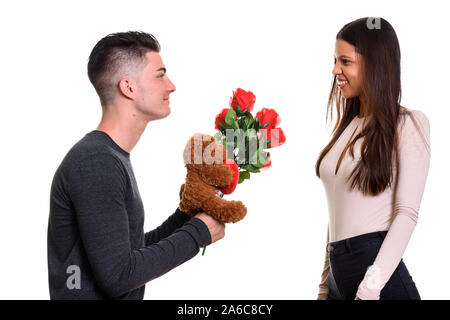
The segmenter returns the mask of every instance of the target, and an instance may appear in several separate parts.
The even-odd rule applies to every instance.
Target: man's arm
[[[145,234],[145,245],[147,246],[160,241],[160,240],[165,238],[171,235],[176,229],[181,227],[186,222],[190,220],[189,216],[177,208],[176,210],[165,222],[155,229],[150,231]]]
[[[130,243],[128,214],[125,208],[126,174],[119,160],[108,154],[97,154],[84,160],[72,170],[69,179],[69,193],[76,212],[78,226],[85,251],[97,283],[108,296],[116,297],[142,286],[147,282],[162,275],[177,266],[190,259],[198,253],[199,248],[211,243],[211,236],[205,223],[197,218],[193,218],[166,238],[156,243],[137,249],[132,249]]]

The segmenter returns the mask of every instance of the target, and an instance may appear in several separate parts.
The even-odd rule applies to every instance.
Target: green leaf
[[[251,114],[252,113],[247,113],[245,117],[246,126],[246,130],[252,127],[253,126],[255,121],[254,120]]]
[[[257,118],[254,126],[256,131],[258,132],[260,128],[260,122],[259,118]]]
[[[242,119],[241,119],[240,123],[241,125],[240,127],[244,130],[246,130],[248,125],[248,122],[246,118]]]
[[[257,159],[256,163],[252,163],[253,166],[259,169],[260,168],[264,166],[266,160],[265,157],[264,145],[262,144],[260,144],[256,152],[257,158]],[[261,143],[261,140],[260,141]]]
[[[269,124],[270,123],[265,123],[265,124],[260,127],[263,128],[264,128],[268,126]]]
[[[231,127],[236,118],[236,113],[233,108],[230,108],[228,111],[226,116],[225,119],[226,124],[230,125]]]
[[[259,161],[259,160],[258,158],[258,162],[252,165],[259,169],[263,167],[264,165],[265,164],[261,164]]]
[[[219,123],[219,127],[221,131],[221,132],[225,132],[226,130],[227,129],[231,129],[231,126],[224,122],[220,122],[222,123]]]
[[[246,165],[242,166],[242,169],[246,170],[252,173],[256,173],[260,172],[260,170],[251,164],[245,164]]]
[[[218,132],[214,134],[214,139],[215,137],[216,141],[221,142],[223,135],[221,132]]]
[[[250,170],[254,170],[254,167],[250,164],[246,164],[241,167],[242,169],[250,171]]]
[[[262,149],[267,148],[266,143],[265,133],[263,132],[258,142],[258,149]]]
[[[237,115],[238,117],[245,116],[247,113],[248,115],[248,109],[244,111],[241,111],[241,109],[239,105],[237,105],[236,109]]]
[[[232,128],[236,130],[238,130],[240,128],[239,125],[238,121],[235,119],[234,120],[232,124]]]
[[[241,174],[238,176],[244,180],[247,179],[250,179],[250,173],[247,171],[243,171],[239,173]]]

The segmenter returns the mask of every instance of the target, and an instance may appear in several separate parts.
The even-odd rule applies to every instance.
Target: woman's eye
[[[342,59],[343,64],[345,65],[349,63],[350,61],[346,59]]]
[[[164,73],[158,76],[159,78],[163,78],[165,74]]]

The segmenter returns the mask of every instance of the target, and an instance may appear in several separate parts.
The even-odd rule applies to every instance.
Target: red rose
[[[269,147],[274,147],[281,146],[286,140],[286,138],[282,129],[280,128],[272,128],[268,129],[264,128],[260,129],[258,133],[259,137],[260,137],[264,134],[266,141],[269,141],[267,145]]]
[[[242,112],[246,111],[251,112],[253,108],[256,98],[254,94],[250,91],[246,91],[240,88],[237,88],[237,90],[233,91],[233,95],[230,99],[230,107],[232,107],[236,111],[238,104],[241,112]]]
[[[222,122],[225,122],[225,119],[228,112],[229,108],[225,108],[216,116],[215,121],[215,129],[219,131],[220,131],[220,126],[218,125]]]
[[[235,189],[238,183],[239,177],[239,169],[237,165],[233,159],[225,159],[223,163],[226,165],[228,165],[233,172],[233,178],[229,185],[219,188],[220,191],[224,194],[231,194]]]
[[[259,117],[260,127],[260,128],[264,128],[269,129],[277,127],[280,123],[281,121],[280,117],[276,111],[272,109],[264,108],[257,113],[255,117],[255,122]]]

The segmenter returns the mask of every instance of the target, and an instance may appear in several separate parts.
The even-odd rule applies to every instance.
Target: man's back
[[[55,173],[51,189],[50,212],[48,231],[48,262],[50,295],[51,299],[143,299],[146,283],[162,275],[195,256],[201,248],[211,243],[212,238],[207,225],[199,218],[190,218],[178,209],[164,222],[154,230],[144,233],[144,210],[131,165],[129,153],[122,149],[104,132],[96,130],[88,134],[70,150]]]
[[[129,225],[129,230],[123,230],[130,233],[129,241],[132,250],[144,247],[144,234],[143,230],[144,216],[144,210],[131,165],[129,153],[122,149],[104,132],[95,130],[89,133],[75,145],[70,150],[55,173],[51,189],[49,226],[48,227],[48,253],[50,296],[57,299],[101,299],[106,297],[96,283],[95,272],[89,262],[83,242],[80,236],[80,231],[90,235],[95,234],[99,237],[99,244],[103,241],[100,237],[114,230],[101,230],[105,227],[103,219],[115,219],[104,215],[109,215],[115,212],[114,203],[108,208],[111,194],[118,202],[124,196]],[[80,230],[76,206],[86,206],[81,211],[89,212],[97,209],[97,214],[80,218],[86,223],[82,223],[82,228],[90,228],[94,230]],[[121,298],[139,299],[143,297],[145,286],[128,293]],[[74,288],[75,284],[66,283],[71,274],[75,274],[76,270],[80,271],[80,288]],[[110,179],[105,184],[111,187],[100,192],[90,183],[96,183],[98,179]],[[72,198],[87,197],[101,197],[97,199],[79,199],[82,203],[74,203]],[[92,206],[99,202],[102,203],[102,214],[98,214],[98,208],[88,206]],[[90,242],[90,253],[97,252],[102,248],[96,248]],[[116,257],[110,252],[100,252],[104,256]],[[93,187],[91,194],[85,189]],[[77,280],[72,278],[68,282],[73,282]],[[84,192],[78,193],[82,188]],[[113,260],[110,265],[115,265]]]

